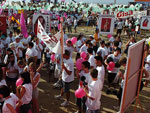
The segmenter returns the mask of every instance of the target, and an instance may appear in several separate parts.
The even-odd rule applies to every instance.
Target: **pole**
[[[64,39],[63,26],[63,17],[61,17],[60,22],[61,20],[60,26],[61,34],[61,38],[60,42],[61,46],[61,66],[63,63],[63,57],[64,45]]]

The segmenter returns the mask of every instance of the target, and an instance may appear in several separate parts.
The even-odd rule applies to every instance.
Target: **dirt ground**
[[[61,107],[60,104],[64,101],[62,100],[58,100],[54,99],[54,96],[58,94],[60,94],[60,90],[56,89],[53,88],[54,80],[52,73],[49,74],[46,67],[43,67],[41,71],[41,77],[39,87],[39,101],[41,112],[42,113],[73,113],[77,111],[77,108],[75,102],[75,98],[74,93],[78,86],[78,81],[76,78],[71,87],[70,105],[66,107]],[[101,103],[101,107],[100,112],[103,113],[114,113],[118,112],[112,107],[117,105],[118,101],[117,102],[117,97],[114,95],[108,95],[106,94],[107,86],[107,82],[105,79],[104,87],[102,92]],[[140,100],[142,105],[145,112],[146,113],[150,113],[150,86],[146,87],[144,87],[144,88],[140,94]],[[95,27],[80,27],[77,29],[78,33],[68,34],[69,38],[73,37],[71,36],[77,36],[80,32],[84,33],[87,38],[90,35],[94,34]],[[132,104],[128,109],[126,112],[127,113],[133,113],[134,111],[134,104]],[[148,31],[142,33],[142,38],[139,38],[138,36],[137,40],[139,40],[143,38],[144,37],[148,38],[146,37],[150,36]],[[125,43],[129,40],[129,38],[125,36],[121,36],[122,42]],[[141,113],[140,108],[140,106],[138,106],[137,111],[137,113]],[[109,40],[106,37],[106,36],[101,37],[101,38],[107,41]],[[49,80],[49,75],[50,77],[50,83]],[[75,54],[72,56],[75,57]],[[65,99],[65,96],[64,97]]]

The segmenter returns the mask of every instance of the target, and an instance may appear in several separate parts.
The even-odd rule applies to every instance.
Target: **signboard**
[[[134,16],[138,18],[140,18],[144,16],[147,16],[147,11],[134,11]]]
[[[47,33],[51,32],[50,31],[50,15],[42,14],[34,14],[33,17],[33,22],[32,20],[33,24],[33,31],[34,29],[33,33],[34,31],[36,35],[37,33],[38,19],[40,21],[46,32]]]
[[[140,25],[141,29],[149,30],[150,28],[150,16],[143,16],[141,22],[141,27]]]
[[[116,18],[126,18],[134,16],[133,10],[132,12],[131,10],[127,12],[117,12],[116,14]]]
[[[0,16],[0,29],[5,35],[6,33],[7,26],[6,21],[6,16]]]
[[[136,98],[137,94],[138,86],[140,82],[139,80],[141,75],[140,76],[141,72],[141,68],[143,68],[144,61],[143,56],[144,58],[144,49],[145,39],[144,39],[140,41],[135,44],[133,44],[133,45],[129,47],[128,57],[126,70],[125,73],[125,80],[123,88],[122,99],[121,98],[120,112],[118,113],[124,113],[127,109],[134,101]]]
[[[98,23],[98,27],[101,34],[113,34],[114,26],[114,21],[115,19],[113,15],[100,15],[99,18]]]

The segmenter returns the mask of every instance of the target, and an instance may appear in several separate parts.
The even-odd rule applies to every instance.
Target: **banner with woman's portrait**
[[[33,22],[32,20],[33,24],[33,31],[36,35],[37,33],[38,20],[39,20],[46,32],[46,33],[50,33],[50,15],[42,14],[38,13],[40,14],[34,14],[33,17]]]
[[[101,34],[113,34],[114,25],[114,21],[115,19],[113,15],[100,15],[99,18],[98,23],[98,27]]]
[[[150,16],[143,16],[141,22],[141,29],[150,30]]]

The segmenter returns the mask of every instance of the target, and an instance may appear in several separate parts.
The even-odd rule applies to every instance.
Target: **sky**
[[[82,2],[92,3],[96,3],[107,4],[114,3],[114,0],[74,0],[78,2],[84,1]],[[128,2],[134,2],[134,0],[116,0],[116,3],[119,4],[128,4]],[[64,0],[67,2],[73,1],[71,0]],[[57,0],[60,1],[62,0]]]

